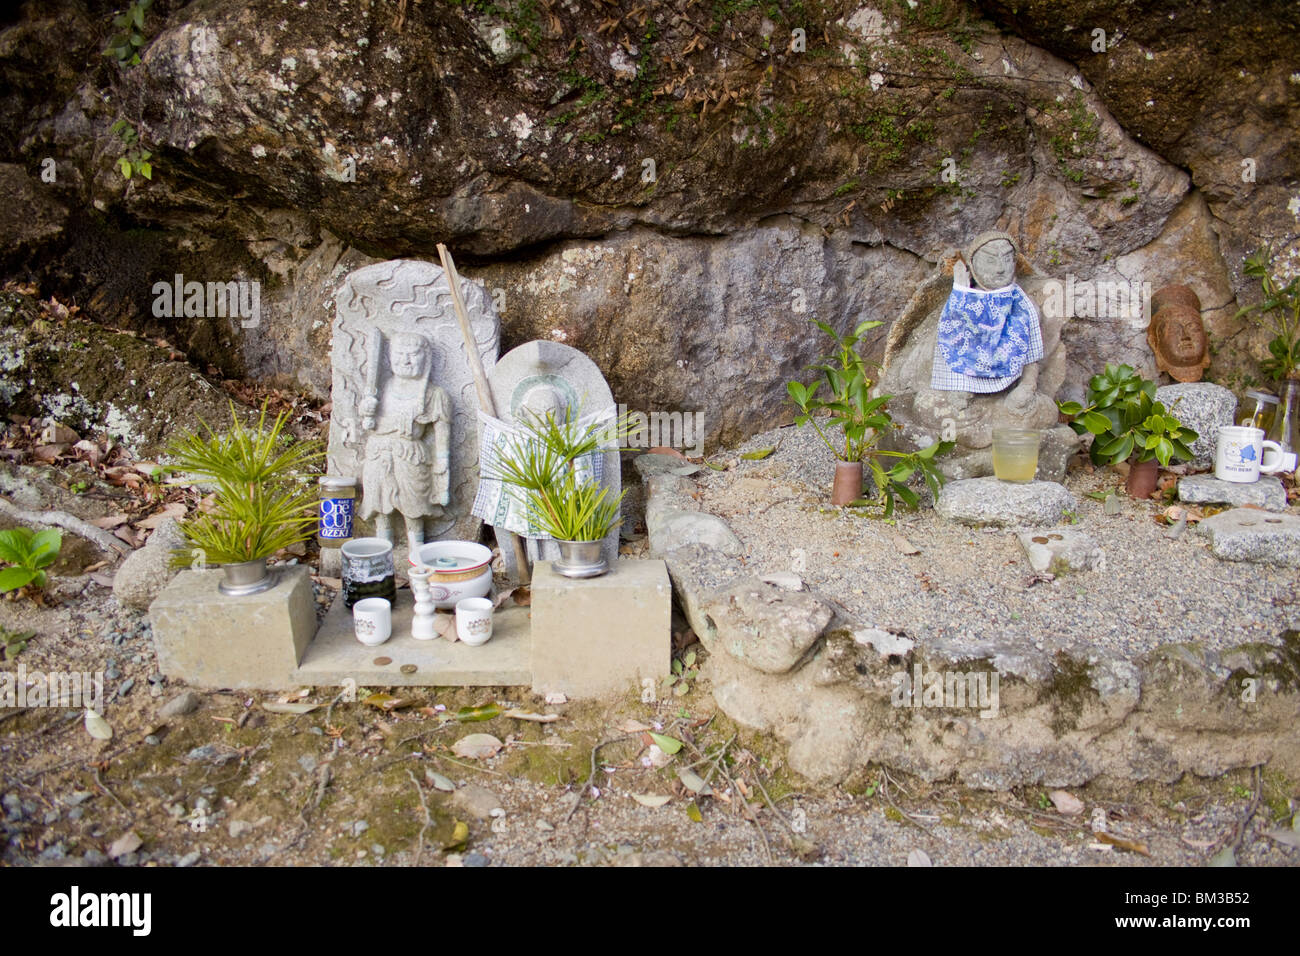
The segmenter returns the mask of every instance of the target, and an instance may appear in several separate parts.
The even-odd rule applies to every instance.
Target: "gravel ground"
[[[703,487],[702,506],[725,518],[746,546],[746,566],[759,573],[792,569],[867,624],[904,631],[916,640],[1031,642],[1043,648],[1100,648],[1122,655],[1138,655],[1163,643],[1197,641],[1220,651],[1245,642],[1277,643],[1285,630],[1300,627],[1300,583],[1294,569],[1218,561],[1192,528],[1172,538],[1170,528],[1154,520],[1162,506],[1154,501],[1134,501],[1121,493],[1122,512],[1106,516],[1102,504],[1083,495],[1113,489],[1121,480],[1110,470],[1072,472],[1065,483],[1079,501],[1075,529],[1092,536],[1105,553],[1106,569],[1062,576],[1050,582],[1031,582],[1032,571],[1012,530],[971,529],[943,522],[926,506],[916,513],[900,510],[892,520],[871,518],[858,509],[831,508],[828,503],[834,460],[810,429],[783,428],[753,438],[740,451],[776,446],[776,452],[760,462],[733,458],[734,466],[723,473],[705,469],[692,477]],[[894,541],[901,533],[921,554],[903,555]]]

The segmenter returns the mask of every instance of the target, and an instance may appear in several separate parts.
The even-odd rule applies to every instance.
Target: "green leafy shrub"
[[[886,407],[892,395],[869,397],[873,381],[868,374],[868,364],[857,351],[858,345],[864,332],[883,324],[878,321],[863,322],[850,334],[841,336],[827,324],[813,319],[813,324],[836,342],[835,352],[809,368],[821,373],[821,377],[810,386],[797,381],[786,384],[789,400],[800,410],[794,421],[801,427],[811,424],[825,445],[837,459],[847,462],[863,462],[869,469],[877,491],[876,503],[883,506],[885,517],[893,513],[896,497],[914,509],[920,498],[906,483],[919,472],[936,498],[944,478],[933,462],[936,457],[952,449],[956,443],[941,440],[915,452],[900,452],[877,447],[878,441],[895,427]],[[833,444],[823,425],[830,429],[842,428],[843,445]],[[882,460],[897,459],[896,463],[886,470]],[[827,386],[827,397],[822,399],[819,394],[823,385]]]
[[[1243,271],[1246,275],[1260,281],[1263,295],[1262,302],[1238,310],[1237,317],[1258,312],[1260,320],[1276,334],[1268,344],[1270,356],[1261,363],[1261,370],[1276,379],[1300,379],[1300,276],[1293,277],[1286,285],[1281,285],[1274,277],[1271,270],[1271,257],[1265,249],[1245,259]]]
[[[0,593],[6,593],[30,586],[39,591],[45,587],[47,577],[45,569],[57,559],[62,545],[62,535],[57,529],[44,529],[36,533],[24,527],[0,531],[0,561],[8,565],[0,571]]]
[[[144,15],[154,0],[134,0],[124,12],[113,18],[113,25],[117,31],[110,39],[104,53],[115,60],[122,66],[133,66],[140,63],[139,50],[144,44]]]
[[[1154,459],[1167,468],[1172,460],[1187,461],[1193,457],[1190,446],[1198,437],[1195,431],[1184,426],[1162,403],[1155,400],[1156,385],[1154,381],[1144,379],[1129,365],[1108,365],[1103,373],[1092,376],[1088,385],[1086,406],[1076,402],[1057,402],[1058,410],[1070,419],[1070,427],[1079,435],[1092,435],[1093,439],[1089,452],[1092,462],[1097,465],[1115,464],[1133,457],[1138,463]]]
[[[204,561],[217,564],[240,563],[269,557],[278,550],[309,539],[314,532],[318,503],[313,488],[306,484],[307,471],[325,456],[320,441],[291,441],[282,433],[289,412],[281,412],[267,428],[267,409],[264,403],[256,427],[248,428],[239,420],[231,403],[232,426],[224,435],[218,435],[204,422],[206,437],[190,431],[169,445],[168,452],[174,467],[192,477],[217,485],[214,510],[200,513],[180,523],[187,540],[204,554]],[[189,563],[183,552],[177,554],[177,563]]]

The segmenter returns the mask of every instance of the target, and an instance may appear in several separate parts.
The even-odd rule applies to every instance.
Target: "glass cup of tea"
[[[994,428],[992,452],[994,473],[998,480],[1021,483],[1035,480],[1041,431],[1033,429],[1013,428]]]

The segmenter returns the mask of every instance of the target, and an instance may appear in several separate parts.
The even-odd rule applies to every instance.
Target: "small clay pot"
[[[1159,463],[1154,459],[1142,462],[1132,462],[1126,482],[1126,490],[1130,497],[1141,499],[1148,498],[1156,489],[1159,473]]]
[[[831,496],[831,504],[837,506],[844,506],[861,497],[863,482],[863,462],[845,462],[841,461],[836,463],[836,467]]]

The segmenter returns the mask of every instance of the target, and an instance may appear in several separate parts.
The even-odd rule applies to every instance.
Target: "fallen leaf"
[[[434,628],[436,632],[446,639],[453,641],[458,641],[454,616],[446,613],[439,612],[434,614]]]
[[[1227,846],[1212,857],[1207,865],[1211,867],[1236,867],[1237,863],[1234,850],[1231,846]]]
[[[680,751],[683,745],[681,741],[671,737],[651,732],[650,735],[656,745],[666,754],[671,756]]]
[[[134,522],[134,527],[138,529],[153,530],[168,518],[183,518],[187,512],[185,505],[179,502],[174,502],[166,505],[161,511],[142,520]]]
[[[1058,813],[1065,815],[1075,815],[1083,812],[1085,804],[1076,797],[1064,790],[1056,790],[1051,792],[1049,796]]]
[[[775,451],[775,446],[752,451],[741,454],[740,458],[744,460],[756,461],[765,459]]]
[[[725,463],[719,463],[706,460],[704,464],[711,469],[717,471],[726,471],[729,466]]]
[[[444,850],[454,850],[465,846],[469,837],[469,829],[467,824],[461,821],[456,821],[454,825],[452,835],[448,843],[444,844]]]
[[[647,450],[647,454],[667,455],[679,458],[683,460],[687,460],[686,456],[677,449],[661,446],[657,446]]]
[[[503,743],[493,735],[480,733],[468,735],[456,741],[452,749],[454,754],[470,759],[486,759],[492,757],[502,748]]]
[[[140,545],[140,541],[133,533],[130,528],[123,526],[113,530],[114,535],[128,544],[133,548],[138,548]]]
[[[40,445],[33,448],[31,453],[33,457],[40,461],[48,463],[52,463],[67,451],[69,446],[61,443],[57,444]]]
[[[128,516],[124,514],[120,514],[92,519],[89,523],[98,528],[105,530],[111,530],[120,526],[129,520]]]
[[[1278,842],[1290,847],[1300,849],[1300,833],[1293,829],[1274,828],[1264,832],[1265,835]]]
[[[634,719],[628,718],[623,721],[617,728],[625,734],[634,734],[647,732],[651,730],[650,726]]]
[[[662,807],[673,799],[669,795],[649,794],[642,794],[632,793],[630,797],[643,806],[650,808],[655,808]]]
[[[115,859],[137,851],[143,844],[143,840],[133,831],[128,831],[113,842],[108,849],[107,853],[110,858]]]
[[[341,589],[342,585],[341,578],[330,577],[326,576],[317,576],[316,580],[324,586],[334,589]]]
[[[388,712],[410,705],[412,701],[405,698],[400,698],[383,692],[372,694],[362,700],[362,703],[376,708]]]
[[[900,553],[904,555],[916,555],[921,553],[920,549],[910,542],[907,538],[900,534],[894,534],[892,539],[895,549]]]
[[[110,740],[113,736],[113,730],[111,726],[99,713],[92,709],[87,709],[84,720],[86,729],[92,738],[100,740]]]
[[[429,784],[439,791],[448,792],[452,792],[456,789],[453,781],[444,775],[435,771],[430,770],[426,770],[425,777]]]
[[[923,850],[918,849],[914,849],[908,852],[907,863],[907,867],[931,867],[932,863],[929,857]]]
[[[557,721],[561,719],[559,715],[555,714],[540,714],[514,709],[503,711],[503,716],[521,720],[540,723],[549,723]]]
[[[1150,857],[1151,855],[1146,845],[1140,842],[1126,839],[1106,832],[1094,831],[1094,837],[1100,842],[1112,845],[1118,848]]]
[[[265,701],[260,704],[262,710],[272,713],[295,715],[301,715],[309,713],[319,708],[319,704],[292,702]]]
[[[545,695],[545,703],[549,705],[562,705],[568,702],[568,698],[565,694],[558,692],[550,692]]]
[[[500,706],[494,702],[482,705],[461,708],[453,714],[449,714],[447,719],[453,719],[462,722],[480,722],[490,720],[500,716],[503,712]]]
[[[687,789],[702,796],[710,796],[713,792],[711,786],[696,773],[688,768],[679,768],[677,772],[678,778]]]
[[[693,801],[687,806],[686,811],[688,818],[697,823],[702,823],[703,821],[702,814],[697,804]]]

